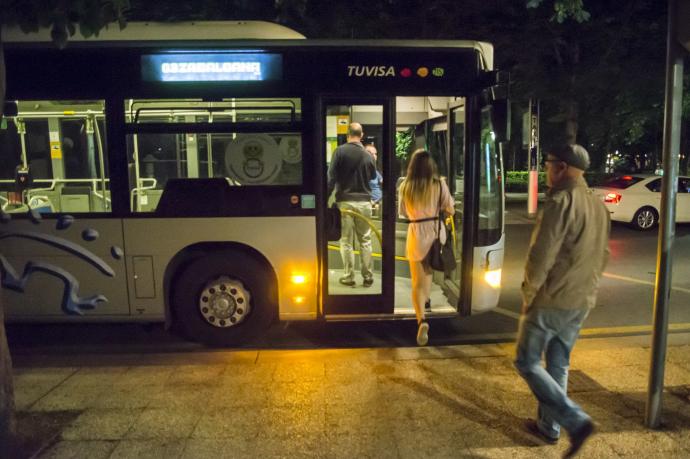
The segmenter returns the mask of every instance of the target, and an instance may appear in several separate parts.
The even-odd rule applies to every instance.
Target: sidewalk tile
[[[115,366],[113,367],[82,367],[76,372],[72,374],[65,380],[63,384],[77,388],[99,386],[111,386],[114,380],[126,373],[129,367],[119,366]]]
[[[16,409],[19,411],[28,409],[34,403],[47,394],[63,382],[73,374],[78,371],[78,368],[72,367],[66,368],[25,368],[15,369],[14,374],[15,402]]]
[[[348,404],[357,403],[368,403],[376,400],[379,389],[378,382],[379,381],[375,378],[358,381],[341,382],[337,381],[326,381],[324,386],[325,392],[327,395],[325,401],[326,405]]]
[[[328,361],[324,363],[325,384],[335,385],[341,383],[345,384],[355,382],[375,382],[375,375],[372,374],[370,364],[362,361]]]
[[[327,458],[324,452],[324,448],[325,436],[323,432],[310,432],[306,433],[297,433],[287,436],[260,435],[254,446],[254,453],[256,458],[284,458],[286,459]]]
[[[172,438],[183,439],[189,437],[201,417],[201,412],[192,409],[158,408],[146,408],[126,435],[126,439],[155,439]]]
[[[225,371],[221,376],[221,384],[234,383],[270,384],[272,380],[277,366],[275,362],[267,363],[262,363],[258,362],[247,364],[233,364],[227,365]]]
[[[205,458],[222,459],[256,459],[255,451],[256,447],[255,441],[249,442],[244,441],[243,435],[237,435],[237,439],[199,439],[195,438],[186,440],[184,450],[180,459],[201,459]]]
[[[112,441],[61,441],[56,444],[38,456],[39,459],[76,459],[80,458],[97,459],[104,459],[108,458],[116,446],[116,442]]]
[[[400,456],[396,440],[392,432],[359,432],[355,435],[345,434],[330,431],[326,433],[325,441],[322,450],[324,454],[323,457],[334,459],[350,459],[354,458],[363,459],[398,459]]]
[[[30,411],[52,411],[75,410],[83,410],[93,406],[95,401],[104,391],[108,390],[108,387],[98,385],[92,386],[74,387],[63,383],[45,395],[30,407]]]
[[[325,373],[325,366],[323,362],[279,362],[276,367],[273,377],[273,381],[284,382],[311,381],[318,381],[323,380]]]
[[[123,388],[143,386],[160,385],[165,384],[172,375],[177,367],[169,365],[161,366],[152,365],[150,366],[139,366],[131,367],[125,372],[119,375],[113,381],[114,386]]]
[[[160,391],[152,393],[148,407],[151,408],[159,408],[168,409],[166,408],[181,409],[185,408],[194,409],[202,409],[208,406],[210,402],[208,397],[218,388],[214,386],[209,387],[204,385],[164,385]]]
[[[164,385],[142,385],[138,386],[124,385],[117,385],[99,394],[92,404],[93,408],[107,409],[108,408],[131,408],[143,408],[148,407],[157,396],[160,393],[164,390]]]
[[[233,407],[235,408],[219,409],[203,413],[194,427],[191,438],[198,439],[235,439],[240,442],[243,439],[256,437],[267,421],[266,416],[267,412],[267,408],[248,407]]]
[[[290,407],[269,407],[265,412],[259,435],[281,438],[282,437],[290,438],[297,436],[303,436],[308,437],[325,434],[325,408],[322,404],[321,406],[309,407],[298,406]]]
[[[166,386],[191,385],[198,385],[207,387],[220,385],[222,381],[221,377],[224,373],[226,369],[226,365],[182,365],[174,368],[173,372],[165,382]]]
[[[177,439],[170,439],[166,440],[121,440],[108,459],[177,459],[181,457],[185,447],[185,440]],[[208,457],[216,457],[212,455],[207,456],[196,456],[197,458]]]
[[[665,454],[681,450],[680,445],[670,436],[663,432],[645,430],[640,425],[640,430],[632,432],[605,432],[599,433],[596,437],[597,440],[604,442],[610,446],[617,455],[626,455],[637,454],[637,457],[666,457]]]
[[[325,402],[326,395],[322,376],[321,380],[307,380],[300,382],[276,382],[266,390],[269,405],[282,406],[312,406],[326,403]]]
[[[122,439],[144,410],[140,409],[87,409],[62,432],[62,438],[66,440],[115,440]]]
[[[261,407],[265,407],[269,402],[269,398],[274,386],[268,383],[260,382],[253,384],[245,382],[230,382],[226,381],[220,386],[209,389],[207,404],[209,409],[252,406]]]

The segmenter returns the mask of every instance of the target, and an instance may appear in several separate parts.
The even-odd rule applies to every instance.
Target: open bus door
[[[390,141],[392,137],[391,116],[394,104],[393,99],[349,98],[323,98],[318,101],[317,117],[319,145],[317,150],[323,159],[322,167],[324,196],[320,203],[325,213],[331,212],[336,204],[340,209],[343,232],[340,239],[328,241],[324,236],[322,243],[322,268],[323,314],[336,318],[340,316],[354,318],[358,315],[389,314],[394,313],[394,246],[396,209],[394,184],[388,179],[394,147]],[[362,124],[365,143],[372,143],[378,151],[377,169],[383,176],[382,191],[383,197],[377,204],[365,203],[355,208],[335,203],[335,196],[325,196],[327,184],[327,171],[336,148],[347,142],[347,128],[352,121]],[[362,245],[367,258],[366,244],[371,246],[371,269],[373,273],[373,284],[369,285],[364,281],[362,261]],[[349,255],[354,264],[354,279],[346,278],[344,262],[348,260]],[[356,227],[354,231],[347,231],[347,225]]]

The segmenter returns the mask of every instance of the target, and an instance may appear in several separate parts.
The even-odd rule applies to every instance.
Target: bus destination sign
[[[281,54],[249,53],[164,53],[158,54],[145,55],[141,56],[141,69],[143,81],[152,82],[184,82],[273,81],[282,80],[282,58]]]

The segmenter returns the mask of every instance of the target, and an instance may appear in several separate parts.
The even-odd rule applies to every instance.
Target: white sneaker
[[[418,327],[417,340],[418,347],[419,346],[425,346],[428,342],[428,338],[429,324],[426,322],[421,322]]]

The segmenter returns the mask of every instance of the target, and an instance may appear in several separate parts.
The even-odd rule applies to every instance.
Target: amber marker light
[[[498,269],[496,270],[490,270],[485,272],[484,276],[485,280],[491,287],[496,289],[500,288],[502,269]]]
[[[298,285],[301,284],[305,284],[306,282],[306,276],[302,274],[293,274],[291,277],[291,282]]]
[[[301,296],[295,296],[297,297],[293,297],[293,301],[297,304],[301,304],[304,303],[305,299],[305,297]]]

